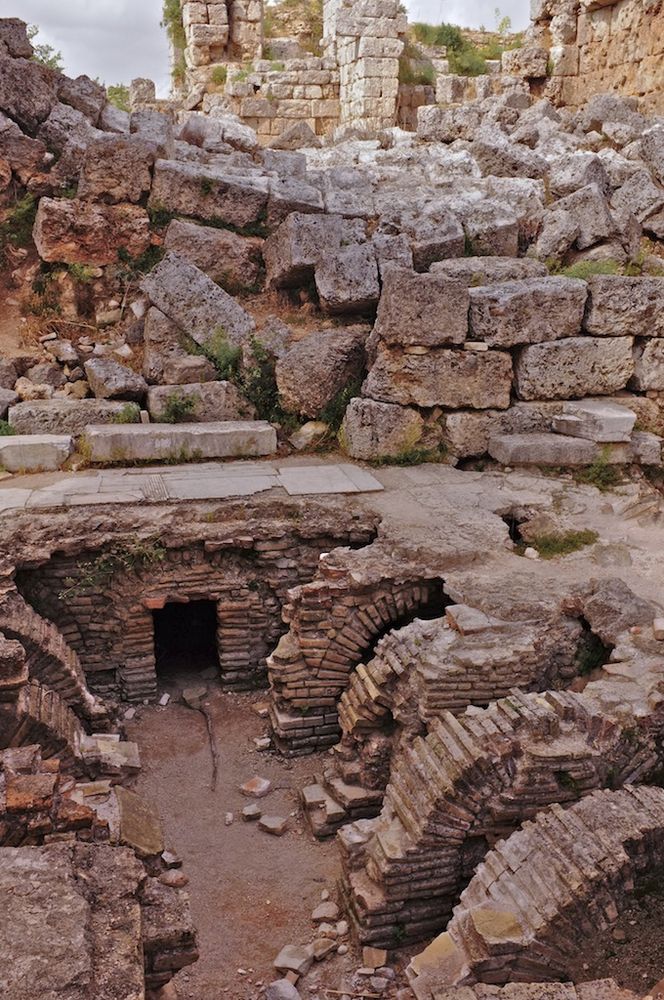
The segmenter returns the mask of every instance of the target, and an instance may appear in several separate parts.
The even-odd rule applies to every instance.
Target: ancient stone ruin
[[[664,504],[664,60],[664,12],[656,2],[536,4],[524,35],[477,32],[416,30],[396,0],[188,1],[166,7],[175,76],[172,95],[158,98],[149,79],[132,81],[127,111],[92,77],[70,78],[36,60],[22,19],[0,18],[0,892],[0,997],[15,1000],[649,1000],[664,995],[661,928],[664,917]]]

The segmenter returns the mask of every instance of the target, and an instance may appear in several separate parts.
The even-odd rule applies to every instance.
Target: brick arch
[[[428,734],[402,746],[389,779],[381,815],[360,828],[351,824],[340,832],[342,844],[355,844],[355,850],[344,850],[344,893],[360,940],[389,947],[399,940],[421,940],[444,927],[464,885],[490,846],[551,803],[572,802],[604,786],[615,787],[642,779],[660,765],[656,735],[648,725],[637,726],[633,717],[619,722],[585,695],[566,692],[527,694],[516,691],[483,710],[471,709],[458,718],[448,712],[430,722]],[[358,852],[357,841],[364,839],[364,847]]]
[[[570,979],[570,965],[582,942],[604,933],[631,902],[636,885],[660,871],[664,862],[664,788],[628,786],[618,791],[599,790],[565,810],[557,804],[546,809],[490,852],[464,892],[446,932],[411,962],[410,972],[417,984],[417,996],[426,997],[429,983],[438,992],[447,986],[481,982],[501,985],[511,982],[552,982]]]

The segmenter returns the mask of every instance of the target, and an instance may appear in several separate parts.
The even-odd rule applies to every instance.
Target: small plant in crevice
[[[548,560],[560,556],[564,556],[596,543],[599,537],[597,532],[587,529],[555,533],[543,534],[534,538],[529,541],[529,546],[536,549],[542,559]],[[526,545],[522,543],[522,548],[525,549]]]
[[[127,403],[112,418],[112,423],[120,425],[137,423],[140,417],[140,410],[137,404],[133,403]]]
[[[443,443],[434,448],[419,448],[415,447],[407,449],[393,456],[387,455],[369,461],[369,464],[375,467],[393,466],[412,466],[424,464],[433,464],[444,463],[447,457],[447,448]]]
[[[118,253],[118,275],[123,282],[128,283],[138,279],[149,273],[162,259],[166,250],[161,246],[152,245],[137,257],[132,257],[125,248],[119,248]]]
[[[14,427],[6,420],[2,419],[0,422],[0,436],[10,436],[16,434]]]
[[[222,86],[226,84],[228,75],[228,68],[224,65],[215,65],[211,74],[211,82],[216,86]]]
[[[38,201],[33,194],[28,194],[15,201],[6,213],[4,219],[0,224],[0,251],[8,246],[25,248],[30,244],[38,206]]]
[[[76,283],[83,284],[89,284],[95,279],[95,269],[88,265],[75,263],[68,265],[68,272],[70,276]]]
[[[346,410],[352,399],[360,395],[362,383],[362,377],[356,377],[349,380],[333,397],[322,410],[319,416],[320,421],[327,424],[331,433],[336,434],[340,430]]]
[[[575,480],[578,484],[595,486],[601,492],[606,492],[621,484],[623,480],[623,475],[621,467],[609,461],[610,452],[608,447],[604,447],[591,465],[576,472],[574,476]]]
[[[148,207],[148,214],[152,225],[157,229],[162,229],[167,227],[172,220],[176,217],[175,213],[167,209],[159,203],[155,203]]]
[[[194,395],[187,395],[182,392],[172,392],[166,399],[160,418],[161,422],[172,424],[184,422],[191,416],[195,408],[196,401]]]
[[[104,587],[119,573],[135,573],[146,567],[163,561],[166,555],[166,549],[156,538],[138,540],[128,545],[116,544],[92,560],[77,564],[78,579],[70,578],[65,579],[65,588],[58,594],[59,600],[66,600],[90,590],[96,590]]]

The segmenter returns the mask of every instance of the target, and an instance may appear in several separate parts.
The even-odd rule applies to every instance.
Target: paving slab
[[[278,483],[291,495],[349,494],[363,492],[367,489],[360,488],[346,472],[342,466],[311,466],[282,468],[279,473]],[[383,489],[382,485],[366,472],[366,482],[373,481],[372,490],[379,491]]]
[[[215,479],[211,477],[199,478],[191,478],[187,480],[168,480],[166,486],[169,498],[177,500],[192,499],[219,499],[235,496],[247,496],[266,491],[277,485],[275,479],[268,476],[258,477],[250,477],[224,476]]]

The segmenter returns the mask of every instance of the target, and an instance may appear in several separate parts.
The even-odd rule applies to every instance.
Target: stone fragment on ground
[[[241,784],[240,790],[243,795],[255,798],[263,798],[271,791],[272,783],[269,779],[256,776]]]
[[[275,836],[280,837],[286,833],[289,827],[289,818],[275,815],[262,815],[258,821],[258,826],[262,831]]]
[[[281,950],[273,962],[274,967],[279,971],[285,974],[290,971],[294,972],[301,976],[305,976],[313,964],[314,958],[314,952],[313,945],[286,945]]]

